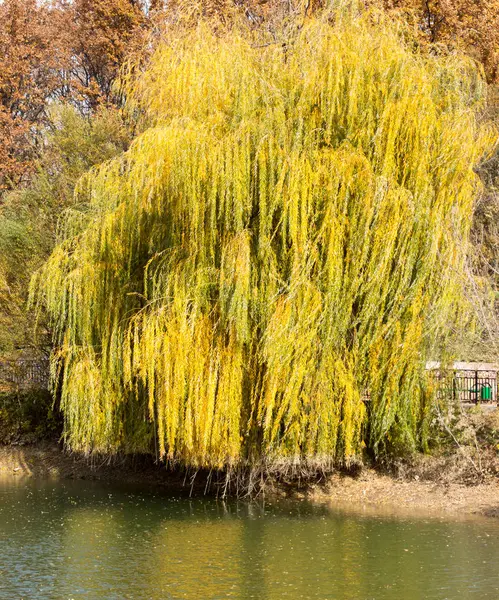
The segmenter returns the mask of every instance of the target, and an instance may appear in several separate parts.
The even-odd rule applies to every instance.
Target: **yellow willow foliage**
[[[256,44],[251,34],[240,30],[213,33],[207,24],[169,35],[141,75],[125,82],[129,110],[142,115],[148,126],[126,154],[94,170],[81,180],[77,194],[90,203],[87,213],[69,216],[61,230],[61,242],[32,285],[52,318],[57,345],[53,360],[54,381],[60,385],[68,446],[85,451],[155,450],[165,459],[198,466],[218,467],[281,457],[347,462],[359,456],[365,446],[377,453],[398,444],[416,448],[421,442],[430,402],[421,381],[424,365],[432,346],[462,315],[459,276],[465,262],[471,218],[478,185],[473,169],[493,144],[494,133],[478,125],[476,115],[483,102],[484,87],[477,69],[466,59],[426,57],[415,54],[401,29],[376,15],[347,12],[312,19],[297,26],[286,43]]]

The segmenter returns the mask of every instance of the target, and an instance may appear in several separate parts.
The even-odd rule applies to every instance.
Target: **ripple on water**
[[[497,600],[499,596],[499,523],[495,520],[456,520],[372,514],[356,514],[301,502],[270,504],[223,502],[205,499],[189,499],[108,486],[97,482],[42,482],[13,480],[0,482],[0,599],[70,599],[220,599],[225,598],[273,600],[305,598],[311,600],[434,600],[475,598]]]

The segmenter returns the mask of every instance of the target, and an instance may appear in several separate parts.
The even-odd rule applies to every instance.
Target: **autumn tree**
[[[61,66],[67,63],[67,51],[61,43],[61,14],[51,6],[39,6],[36,0],[6,0],[0,7],[0,191],[18,184],[29,170],[33,156],[33,141],[37,139],[40,126],[46,121],[48,101],[57,97],[61,90]]]
[[[69,80],[71,101],[82,103],[84,108],[93,109],[103,102],[108,103],[113,100],[113,83],[125,58],[132,55],[140,47],[149,22],[144,5],[136,0],[77,0],[69,3],[62,3],[61,8],[68,23],[67,43],[70,50]]]
[[[389,11],[396,11],[415,24],[421,40],[434,44],[440,44],[449,48],[456,48],[463,49],[479,62],[483,64],[489,82],[499,82],[499,1],[492,0],[382,0],[382,5]]]
[[[12,188],[27,180],[45,130],[50,123],[48,109],[55,101],[68,101],[83,114],[89,114],[101,104],[113,103],[112,87],[123,61],[140,47],[150,21],[145,5],[135,0],[57,0],[41,3],[34,0],[6,0],[0,7],[0,191]]]
[[[422,56],[390,20],[345,11],[297,22],[287,44],[265,42],[244,28],[200,26],[173,34],[159,46],[144,72],[131,79],[126,91],[130,110],[144,113],[150,124],[125,153],[89,172],[77,186],[86,210],[68,215],[58,246],[32,283],[40,305],[47,307],[54,333],[53,374],[60,387],[68,447],[89,452],[150,451],[156,442],[160,457],[194,466],[220,467],[285,457],[330,463],[357,460],[365,446],[378,455],[391,449],[424,447],[432,397],[424,376],[425,361],[441,354],[435,349],[448,334],[449,326],[467,314],[459,277],[465,266],[473,206],[480,185],[474,169],[491,147],[495,133],[478,122],[485,86],[469,58]]]

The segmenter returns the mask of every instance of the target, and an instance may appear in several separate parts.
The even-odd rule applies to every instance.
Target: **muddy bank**
[[[0,477],[30,477],[46,479],[82,479],[139,484],[146,486],[160,486],[175,489],[186,487],[189,482],[182,473],[173,473],[167,470],[164,465],[155,464],[153,458],[144,456],[100,459],[90,459],[79,454],[74,454],[64,451],[60,445],[49,442],[33,445],[8,445],[0,446]]]
[[[468,515],[474,514],[499,518],[499,479],[492,477],[485,481],[466,484],[442,480],[438,481],[421,481],[412,473],[405,479],[380,473],[371,469],[364,469],[356,475],[334,474],[319,482],[297,485],[292,482],[268,484],[266,494],[272,497],[287,497],[305,499],[335,507],[364,512],[387,512],[394,511],[417,514]],[[58,445],[46,443],[35,446],[0,446],[0,477],[28,477],[62,479],[86,479],[135,484],[147,487],[154,486],[184,494],[203,492],[207,486],[202,476],[192,481],[192,474],[170,471],[147,457],[93,461],[79,455],[65,453]]]
[[[403,513],[469,515],[473,514],[494,517],[499,517],[499,482],[491,481],[466,485],[458,483],[446,483],[413,480],[409,481],[399,480],[372,470],[365,470],[357,477],[334,475],[328,478],[324,484],[312,486],[307,493],[307,498],[316,501],[346,508],[350,510],[366,512],[395,511]]]

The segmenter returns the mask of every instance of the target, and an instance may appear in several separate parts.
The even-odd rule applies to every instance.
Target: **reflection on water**
[[[453,521],[436,519],[418,519],[354,515],[301,503],[262,504],[217,502],[205,499],[188,499],[120,489],[93,482],[43,482],[0,481],[0,599],[160,599],[270,599],[398,600],[499,599],[499,522],[492,520]]]

